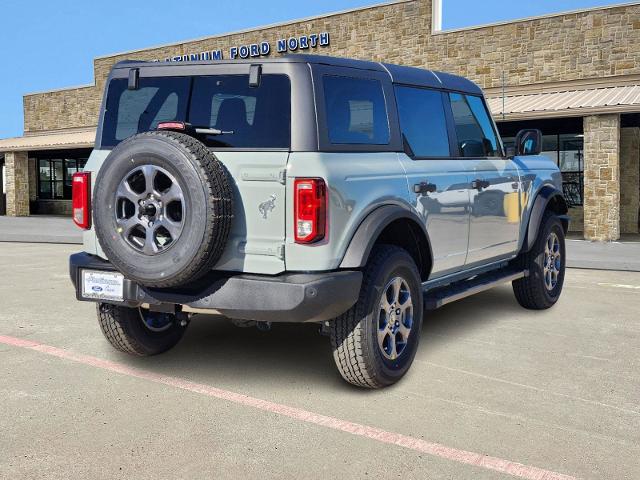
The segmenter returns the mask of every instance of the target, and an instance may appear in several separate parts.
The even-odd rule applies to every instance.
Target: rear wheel
[[[150,356],[162,353],[174,347],[181,339],[186,329],[186,324],[182,325],[173,313],[154,312],[141,308],[130,308],[101,303],[97,305],[97,314],[100,326],[104,335],[114,348],[126,353],[137,356]]]
[[[563,287],[566,264],[565,239],[564,230],[560,221],[552,212],[547,212],[543,217],[537,238],[532,249],[521,256],[521,266],[529,272],[528,276],[513,282],[513,288],[516,298],[520,305],[527,309],[538,310],[547,309],[554,305],[560,297]]]
[[[422,293],[420,277],[414,261],[406,251],[396,246],[382,245],[375,248],[365,269],[359,300],[350,310],[331,322],[330,333],[335,363],[343,378],[354,385],[367,388],[380,388],[396,383],[410,368],[416,353],[420,337],[422,321]]]

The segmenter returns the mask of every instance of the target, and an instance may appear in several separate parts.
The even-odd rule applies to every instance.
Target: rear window
[[[249,87],[249,75],[217,75],[219,76],[141,78],[138,90],[128,90],[128,79],[113,79],[109,86],[103,124],[102,147],[113,147],[123,140],[137,133],[153,130],[163,121],[186,121],[197,127],[220,129],[228,134],[204,137],[204,141],[209,147],[228,148],[290,148],[290,82],[286,75],[264,75],[258,88]]]
[[[381,82],[377,80],[360,79],[347,77],[325,76],[323,82],[329,141],[333,144],[364,144],[385,145],[389,143],[390,137],[386,106]]]

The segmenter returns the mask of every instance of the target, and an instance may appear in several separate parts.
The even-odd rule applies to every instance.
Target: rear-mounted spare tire
[[[127,277],[145,286],[161,288],[173,287],[190,283],[203,276],[218,262],[226,246],[233,217],[233,195],[229,175],[225,168],[205,146],[196,139],[180,133],[155,131],[138,134],[120,143],[108,156],[98,174],[93,199],[95,231],[99,242],[109,261]]]

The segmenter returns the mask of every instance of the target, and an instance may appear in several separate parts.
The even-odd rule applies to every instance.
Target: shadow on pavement
[[[174,349],[166,354],[151,358],[133,358],[122,354],[122,360],[132,366],[148,369],[160,373],[178,376],[202,383],[273,387],[275,381],[280,386],[307,388],[315,388],[325,386],[342,389],[353,389],[340,378],[334,366],[329,339],[318,334],[318,325],[274,324],[271,332],[262,332],[255,328],[239,328],[223,317],[209,316],[195,316],[182,342]],[[522,312],[509,287],[487,292],[455,303],[425,314],[420,348],[420,352],[454,341],[496,320],[495,312],[499,311],[502,318],[512,312]]]

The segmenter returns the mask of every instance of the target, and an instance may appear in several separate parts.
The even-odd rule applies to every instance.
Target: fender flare
[[[565,234],[568,230],[569,220],[568,211],[568,207],[561,191],[554,187],[546,184],[538,193],[534,202],[529,219],[526,238],[525,251],[530,251],[536,240],[542,219],[544,213],[551,202],[557,202],[558,216],[562,223]]]
[[[423,220],[414,212],[406,208],[396,205],[386,205],[377,208],[366,216],[357,229],[351,240],[339,268],[346,269],[363,268],[366,264],[372,249],[383,230],[393,222],[402,219],[407,219],[417,224],[421,231],[432,259],[431,243]]]

